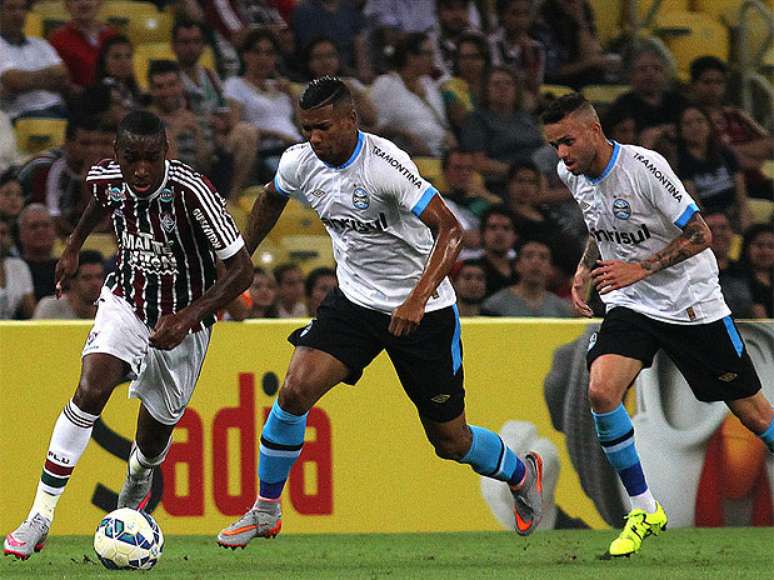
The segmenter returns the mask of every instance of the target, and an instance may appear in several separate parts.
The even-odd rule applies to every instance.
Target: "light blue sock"
[[[621,404],[615,410],[605,413],[592,412],[598,438],[608,460],[617,472],[630,497],[638,496],[646,492],[648,488],[635,446],[633,425],[625,407]]]
[[[771,453],[774,453],[774,418],[773,418],[767,429],[762,433],[759,436]]]
[[[525,467],[522,461],[509,449],[498,435],[491,431],[481,427],[469,425],[472,436],[472,445],[460,462],[470,465],[476,473],[515,485],[519,484],[525,475]]]
[[[277,499],[281,494],[292,466],[300,455],[303,446],[306,423],[308,413],[298,416],[290,413],[282,409],[277,399],[273,405],[262,431],[260,442],[259,465],[260,497],[267,499]]]

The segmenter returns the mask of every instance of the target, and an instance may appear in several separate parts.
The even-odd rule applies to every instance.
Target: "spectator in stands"
[[[627,69],[630,73],[630,83],[632,90],[618,97],[611,106],[608,113],[618,118],[630,117],[636,120],[639,143],[646,147],[655,148],[662,139],[673,141],[675,137],[677,120],[680,112],[687,104],[686,99],[678,92],[670,88],[673,73],[671,65],[654,41],[642,40],[632,49],[631,62]]]
[[[289,82],[285,79],[278,78],[276,69],[278,49],[273,35],[266,30],[257,29],[248,33],[241,46],[240,53],[244,69],[243,76],[229,78],[224,84],[224,93],[231,108],[237,111],[238,118],[255,126],[259,132],[259,151],[264,157],[277,156],[288,146],[303,141],[295,121],[295,109]]]
[[[12,167],[0,174],[0,219],[6,222],[11,229],[12,237],[16,229],[18,217],[24,206],[24,202],[23,191],[18,176],[18,168]]]
[[[598,84],[612,77],[621,67],[621,60],[618,56],[604,53],[598,39],[593,11],[587,0],[545,0],[540,7],[538,20],[532,29],[533,36],[542,42],[547,52],[546,57],[545,76],[548,83],[567,85],[577,89],[589,84]]]
[[[749,278],[756,317],[774,318],[774,288],[772,283],[774,279],[774,226],[769,222],[768,224],[756,224],[745,230],[741,254],[741,260],[743,267]]]
[[[479,316],[481,312],[481,305],[486,295],[486,274],[480,261],[474,260],[466,260],[457,264],[452,270],[451,279],[457,298],[458,311],[461,317]]]
[[[0,142],[0,173],[3,173],[21,161],[21,156],[18,150],[14,131],[9,117],[4,111],[0,110],[0,135],[4,135]]]
[[[118,32],[98,19],[98,12],[102,5],[103,0],[65,0],[65,6],[72,19],[53,32],[50,37],[51,44],[57,51],[69,70],[71,79],[76,86],[83,88],[94,84],[97,59],[102,45],[106,40]]]
[[[199,64],[205,48],[205,37],[203,28],[199,23],[187,20],[178,20],[172,29],[172,47],[178,62],[188,107],[212,132],[217,161],[215,167],[211,168],[209,175],[220,191],[230,193],[229,197],[236,198],[247,183],[255,167],[259,135],[258,130],[254,125],[239,120],[239,110],[231,108],[226,100],[220,80],[215,72]]]
[[[293,11],[291,27],[295,35],[296,49],[303,52],[312,41],[321,36],[334,39],[342,62],[345,67],[355,71],[358,78],[365,83],[371,82],[373,76],[368,57],[366,37],[366,20],[361,11],[349,2],[341,0],[301,0]]]
[[[304,300],[305,296],[304,274],[300,268],[295,264],[289,263],[281,264],[274,268],[273,274],[277,284],[279,297],[277,307],[279,318],[289,318],[306,317],[308,314]]]
[[[637,129],[637,124],[635,116],[631,111],[625,111],[621,109],[617,111],[609,112],[603,117],[602,122],[603,129],[605,134],[608,138],[621,144],[626,144],[639,145]]]
[[[537,103],[540,86],[543,82],[545,74],[546,50],[542,42],[530,36],[530,31],[534,26],[531,0],[498,0],[496,4],[498,18],[501,25],[490,37],[493,64],[510,68],[529,95],[533,103]]]
[[[461,148],[473,153],[477,171],[485,177],[488,189],[500,195],[504,195],[506,178],[511,163],[531,159],[534,153],[544,145],[544,139],[533,117],[521,108],[520,92],[517,81],[510,69],[502,67],[492,67],[487,79],[485,94],[481,106],[466,118],[461,137]]]
[[[744,173],[748,194],[752,197],[771,199],[772,193],[772,181],[764,175],[761,170],[763,163],[774,156],[774,138],[749,115],[743,110],[725,103],[728,81],[728,68],[724,62],[713,56],[704,56],[696,59],[690,64],[692,98],[708,111],[723,144],[729,147],[735,154]]]
[[[36,303],[34,292],[32,276],[26,263],[21,259],[11,255],[12,242],[10,225],[4,220],[0,218],[0,320],[4,320],[16,318],[28,319],[32,316]]]
[[[96,84],[104,84],[109,86],[117,92],[120,98],[124,101],[127,108],[132,109],[139,108],[143,100],[143,94],[135,78],[133,62],[133,47],[130,40],[124,34],[117,34],[106,39],[102,45],[96,61],[95,78]]]
[[[0,107],[12,120],[23,116],[56,117],[62,118],[67,115],[62,95],[69,95],[71,85],[67,69],[58,54],[48,42],[42,39],[25,37],[24,28],[28,11],[28,0],[1,0],[0,5]]]
[[[441,92],[431,77],[433,52],[431,40],[424,33],[413,33],[407,35],[396,48],[393,59],[394,70],[377,78],[372,85],[370,96],[378,109],[379,133],[394,140],[411,155],[440,157],[444,149],[453,147],[457,143],[450,132]]]
[[[53,256],[53,248],[55,240],[55,231],[53,221],[46,206],[39,204],[30,204],[23,209],[19,217],[19,237],[18,244],[21,256],[24,260],[32,273],[35,299],[39,301],[42,297],[54,294],[55,286],[55,268],[57,260]]]
[[[704,214],[704,218],[712,233],[711,248],[718,264],[720,286],[726,302],[735,318],[744,318],[759,317],[763,315],[762,310],[755,312],[753,305],[753,297],[748,273],[744,271],[740,264],[730,259],[730,250],[734,233],[728,218],[723,212],[710,212]]]
[[[97,304],[104,281],[105,275],[103,263],[103,257],[100,252],[92,250],[80,251],[78,268],[74,276],[69,279],[67,288],[61,297],[47,296],[41,299],[36,308],[33,317],[35,319],[92,319],[96,316]]]
[[[491,65],[491,61],[488,43],[483,35],[475,31],[468,31],[460,34],[453,70],[453,76],[442,83],[441,88],[448,117],[456,133],[460,133],[468,114],[480,105],[488,72]]]
[[[131,110],[132,103],[127,101],[124,96],[116,87],[103,84],[97,84],[85,89],[73,102],[72,108],[78,116],[95,117],[107,125],[117,127],[121,121]]]
[[[310,42],[302,56],[305,73],[305,81],[327,76],[336,76],[345,82],[355,102],[355,108],[361,127],[365,130],[376,126],[377,120],[376,108],[368,95],[368,87],[352,76],[348,75],[346,71],[342,68],[336,43],[329,38],[321,37]],[[295,90],[297,97],[301,95],[303,87],[296,85]]]
[[[516,230],[514,215],[503,206],[493,206],[483,213],[480,224],[481,240],[484,253],[480,261],[486,277],[486,296],[490,296],[503,288],[510,286],[516,283],[517,278],[514,247],[520,237]]]
[[[369,43],[372,47],[372,65],[380,73],[384,72],[387,68],[386,62],[397,44],[409,33],[430,33],[437,24],[435,1],[418,2],[414,0],[368,0],[363,11],[365,16],[369,23]]]
[[[202,119],[187,108],[182,80],[180,74],[180,66],[173,60],[156,60],[151,62],[148,72],[149,88],[151,99],[149,110],[159,116],[166,126],[171,156],[191,166],[197,171],[208,172],[212,162],[214,152],[210,135],[206,134]]]
[[[251,319],[260,318],[278,318],[277,305],[277,296],[278,298],[277,284],[272,274],[259,267],[254,267],[253,281],[250,287],[247,291],[250,307],[247,317]]]
[[[315,317],[318,309],[320,305],[331,290],[338,287],[338,281],[334,269],[326,267],[320,267],[311,271],[308,275],[305,282],[305,290],[307,310],[308,316]]]
[[[706,212],[724,212],[728,214],[737,231],[743,231],[750,225],[751,219],[744,180],[735,156],[731,150],[722,145],[715,133],[713,125],[707,112],[695,105],[688,105],[678,117],[677,162],[677,173],[683,182],[687,190]]]
[[[572,317],[571,305],[546,289],[553,270],[551,249],[546,242],[535,240],[526,240],[520,247],[515,263],[518,282],[491,295],[485,300],[481,307],[482,314],[493,316],[567,317]]]
[[[453,69],[456,53],[459,47],[460,36],[466,31],[478,28],[478,23],[471,21],[471,14],[475,13],[476,9],[469,0],[436,0],[437,23],[434,32],[429,35],[434,53],[433,76],[447,77]]]
[[[49,150],[33,158],[20,169],[19,176],[27,203],[44,203],[55,220],[58,233],[63,236],[71,231],[81,214],[77,209],[79,200],[83,197],[83,180],[91,165],[102,159],[113,155],[113,140],[115,132],[112,127],[102,124],[98,118],[93,116],[73,116],[68,121],[65,136],[65,142],[62,147]]]

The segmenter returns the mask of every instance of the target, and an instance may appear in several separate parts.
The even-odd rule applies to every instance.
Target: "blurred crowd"
[[[363,129],[392,139],[413,157],[422,173],[433,181],[465,229],[464,248],[452,275],[461,315],[571,317],[568,299],[571,280],[587,236],[581,214],[556,175],[557,157],[542,136],[538,116],[552,97],[551,85],[580,90],[590,85],[624,86],[617,98],[597,104],[608,138],[657,150],[666,157],[702,210],[712,232],[723,292],[736,318],[772,317],[772,276],[774,257],[772,214],[752,211],[756,200],[772,200],[772,182],[762,169],[774,151],[772,136],[738,106],[729,64],[711,55],[693,60],[689,79],[676,80],[669,52],[655,39],[622,35],[612,46],[601,46],[591,5],[585,0],[185,0],[155,3],[175,18],[168,44],[174,57],[151,60],[143,78],[136,78],[135,47],[129,36],[98,18],[102,0],[64,0],[70,20],[40,39],[23,33],[31,5],[27,0],[0,1],[0,319],[93,318],[100,285],[114,258],[84,250],[80,268],[61,301],[53,299],[56,246],[72,231],[90,197],[82,181],[92,163],[113,155],[112,144],[118,122],[128,112],[142,107],[159,115],[167,125],[172,155],[210,177],[221,193],[233,203],[247,188],[271,180],[283,149],[303,140],[296,113],[296,100],[309,79],[338,74],[350,86]],[[282,264],[272,268],[256,268],[252,287],[221,316],[231,319],[313,316],[327,291],[336,285],[335,266],[306,271],[303,264]],[[16,148],[13,126],[27,118],[66,118],[64,145],[27,158]]]

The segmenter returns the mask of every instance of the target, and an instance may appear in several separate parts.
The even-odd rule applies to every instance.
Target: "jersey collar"
[[[165,187],[167,183],[169,175],[169,169],[170,165],[169,160],[165,160],[165,166],[164,177],[161,183],[157,189],[153,193],[146,197],[142,197],[136,194],[131,188],[127,182],[126,188],[134,199],[139,200],[150,201],[156,198]]]
[[[597,185],[607,177],[610,173],[614,167],[616,163],[620,153],[620,145],[614,141],[610,141],[613,146],[613,150],[610,158],[604,170],[598,177],[594,178],[586,176],[587,180],[593,185]]]
[[[340,170],[345,169],[354,163],[363,148],[364,140],[364,135],[362,131],[358,130],[358,137],[356,145],[353,152],[347,161],[342,164],[337,166],[333,165],[323,162],[327,167],[334,169]]]

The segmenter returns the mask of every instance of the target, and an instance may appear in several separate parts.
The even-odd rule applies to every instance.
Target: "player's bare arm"
[[[250,284],[252,280],[252,263],[246,249],[242,248],[233,256],[224,261],[225,273],[204,294],[182,310],[174,314],[161,317],[149,338],[151,346],[158,349],[169,350],[180,344],[192,327],[205,318],[232,301],[244,291]]]
[[[600,252],[595,239],[590,235],[574,277],[571,291],[572,305],[577,314],[587,317],[593,317],[593,312],[585,301],[588,294],[591,278],[591,273],[600,256]]]
[[[459,223],[444,203],[439,195],[435,195],[419,218],[431,229],[435,242],[424,271],[417,284],[404,303],[393,311],[388,329],[390,333],[399,336],[410,334],[419,324],[424,315],[425,305],[442,281],[449,273],[462,247],[463,229]]]
[[[617,260],[598,261],[598,266],[592,273],[595,284],[600,294],[604,294],[630,285],[659,271],[684,261],[709,247],[711,240],[711,231],[699,213],[695,213],[685,226],[682,234],[676,238],[662,250],[640,262],[628,263]]]
[[[269,182],[265,187],[263,193],[259,194],[253,205],[244,234],[244,239],[248,254],[252,256],[256,249],[276,223],[285,207],[289,199],[276,193],[273,182]]]
[[[103,220],[108,210],[99,204],[93,197],[89,203],[72,233],[68,238],[64,249],[56,267],[55,274],[56,292],[57,298],[61,297],[63,282],[74,275],[78,268],[78,256],[82,246],[86,239],[97,225]]]

